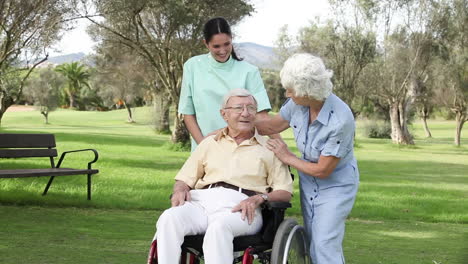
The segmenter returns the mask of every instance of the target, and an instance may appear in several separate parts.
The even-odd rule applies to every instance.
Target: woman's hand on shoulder
[[[290,159],[293,158],[297,158],[288,148],[288,147],[285,142],[281,139],[269,139],[267,142],[267,148],[273,152],[274,152],[278,159],[279,159],[284,163],[290,165]]]

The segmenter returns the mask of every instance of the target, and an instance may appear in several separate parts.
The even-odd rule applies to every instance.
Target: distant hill
[[[275,54],[272,47],[265,46],[254,43],[248,42],[241,43],[234,43],[235,50],[238,55],[246,61],[260,68],[265,69],[274,69],[278,70],[280,67],[275,64]],[[46,67],[50,65],[56,66],[64,63],[68,63],[78,61],[90,65],[94,65],[94,63],[88,61],[86,57],[87,54],[81,52],[79,53],[73,53],[59,56],[49,57],[47,61],[41,64],[40,67]]]
[[[58,56],[48,58],[48,62],[55,64],[69,63],[71,62],[82,61],[86,55],[85,53],[79,52],[80,53],[75,53]]]
[[[246,61],[260,68],[265,69],[275,69],[277,70],[281,67],[275,64],[276,56],[272,47],[265,46],[254,43],[248,42],[241,43],[234,43],[234,47],[237,54]]]

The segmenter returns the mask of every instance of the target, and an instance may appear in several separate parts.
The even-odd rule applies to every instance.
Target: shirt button
[[[305,145],[305,142],[302,143]]]
[[[297,126],[295,125],[292,127],[297,128]]]
[[[314,188],[314,192],[317,192],[316,188],[315,190]]]
[[[332,109],[331,113],[333,114],[334,112]]]
[[[340,144],[340,141],[337,141],[337,144]]]
[[[313,200],[313,197],[311,197],[310,200]]]

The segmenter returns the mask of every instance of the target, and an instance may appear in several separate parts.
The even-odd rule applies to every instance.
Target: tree
[[[137,76],[143,80],[144,91],[141,91],[146,99],[152,101],[154,115],[152,124],[153,123],[155,131],[159,133],[170,134],[170,127],[169,114],[171,103],[170,97],[159,84],[157,75],[156,73],[146,59],[127,46],[121,44],[120,37],[96,25],[92,25],[88,28],[88,32],[95,41],[99,43],[97,46],[96,51],[97,55],[95,59],[97,63],[97,68],[104,67],[108,60],[115,61],[114,57],[126,56],[127,53],[132,53],[131,59],[139,62],[134,65],[136,69],[132,69],[128,74]],[[94,84],[102,88],[103,84],[102,79],[103,76],[95,76]],[[110,72],[112,70],[104,70]]]
[[[419,87],[419,91],[422,95],[423,96],[418,96],[415,102],[417,110],[418,115],[423,123],[423,127],[425,131],[427,139],[432,137],[432,135],[428,126],[427,121],[430,115],[433,110],[433,91],[430,89],[431,85],[426,83],[423,81],[418,84],[417,87]],[[417,81],[419,80],[414,80]]]
[[[99,84],[100,88],[98,93],[103,100],[109,104],[116,104],[126,108],[128,116],[127,121],[131,123],[135,122],[133,118],[131,107],[136,103],[137,99],[143,97],[145,85],[145,81],[142,76],[140,58],[131,53],[121,52],[125,47],[118,48],[109,47],[98,49],[100,53],[96,58],[96,67],[97,71],[96,75],[97,81],[94,82]]]
[[[333,78],[334,88],[334,92],[348,104],[352,110],[353,113],[356,117],[360,112],[360,108],[361,104],[355,103],[357,91],[357,83],[362,71],[367,65],[373,61],[376,51],[376,38],[374,33],[357,26],[349,26],[342,23],[329,22],[323,26],[313,23],[308,27],[301,29],[299,36],[300,50],[315,54],[323,58],[328,68],[332,69],[334,74]]]
[[[389,115],[392,128],[392,142],[399,144],[415,144],[408,128],[409,118],[414,103],[417,97],[423,95],[417,85],[422,84],[431,55],[431,47],[433,39],[432,25],[429,18],[432,8],[431,2],[424,0],[396,1],[389,0],[377,1],[358,1],[359,6],[363,11],[378,28],[383,31],[383,40],[379,46],[379,57],[376,61],[377,67],[371,67],[375,70],[371,74],[377,77],[373,94],[373,98],[381,104],[386,104],[389,109]],[[396,16],[401,19],[399,23],[393,23]]]
[[[27,82],[24,93],[26,97],[30,99],[37,107],[45,119],[45,123],[48,124],[49,122],[49,113],[57,108],[58,104],[58,95],[59,91],[66,81],[65,78],[55,71],[50,67],[45,69],[41,69],[37,75],[31,77]]]
[[[288,25],[283,25],[279,30],[278,36],[275,42],[274,52],[276,56],[277,60],[276,58],[275,64],[280,68],[281,68],[286,60],[292,55],[293,55],[296,50],[294,47],[295,43],[293,39],[289,34],[288,27]]]
[[[278,71],[261,69],[261,73],[262,77],[272,108],[273,111],[279,111],[286,98],[285,95],[285,91],[282,86],[280,79],[279,73]]]
[[[436,30],[439,47],[438,62],[439,67],[435,68],[437,72],[435,78],[437,99],[440,104],[446,107],[455,114],[456,128],[454,140],[455,145],[460,146],[460,142],[461,132],[464,124],[468,119],[468,16],[468,4],[466,0],[454,0],[450,1],[443,1],[438,5],[438,9],[433,18],[438,26]]]
[[[68,97],[69,101],[69,108],[76,108],[76,101],[81,90],[85,86],[89,87],[88,81],[90,76],[84,65],[77,62],[68,63],[62,64],[56,67],[56,71],[61,73],[65,76],[67,80],[67,84],[64,88],[64,91]]]
[[[31,1],[9,0],[0,0],[0,122],[7,108],[20,100],[23,92],[23,88],[28,77],[35,67],[47,59],[48,55],[43,51],[48,47],[59,39],[59,34],[66,25],[66,22],[70,15],[71,7],[69,1],[65,0],[43,0]],[[27,60],[26,66],[21,66],[20,60]]]
[[[188,1],[178,0],[157,0],[153,1],[145,0],[136,1],[112,0],[93,0],[97,10],[105,20],[100,22],[84,8],[83,15],[95,24],[117,36],[122,44],[134,50],[148,61],[157,76],[157,82],[164,90],[172,102],[177,103],[179,99],[183,64],[187,59],[195,54],[201,53],[204,48],[201,41],[201,34],[202,28],[207,19],[214,16],[223,16],[234,25],[243,17],[249,14],[253,9],[251,5],[241,0],[224,1],[218,0],[211,1],[199,0]],[[183,123],[180,115],[176,115],[174,122],[174,130],[172,136],[172,142],[189,143],[189,135]],[[175,104],[175,112],[177,112],[177,104]]]

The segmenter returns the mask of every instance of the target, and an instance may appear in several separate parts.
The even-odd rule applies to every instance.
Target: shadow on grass
[[[379,182],[381,183],[407,181],[421,183],[433,182],[446,183],[453,183],[467,185],[468,189],[468,180],[467,175],[468,169],[468,165],[427,161],[428,162],[418,161],[386,161],[365,160],[361,159],[358,161],[361,177],[361,181],[372,182]]]
[[[345,242],[345,254],[347,257],[347,263],[354,264],[372,264],[376,263],[399,264],[428,263],[455,263],[459,264],[466,263],[467,258],[466,249],[468,234],[462,225],[452,224],[441,224],[414,222],[396,221],[362,221],[358,219],[352,219],[347,222]]]

